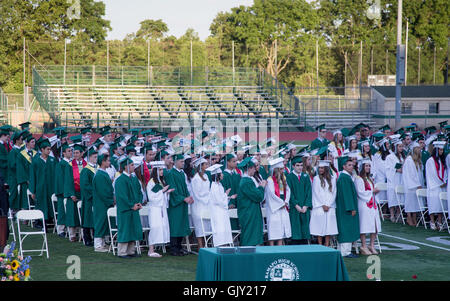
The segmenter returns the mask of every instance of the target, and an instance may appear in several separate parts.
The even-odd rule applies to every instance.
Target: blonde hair
[[[412,152],[411,154],[412,160],[413,160],[415,164],[417,169],[420,169],[422,166],[422,157],[421,148],[419,147],[414,147]]]

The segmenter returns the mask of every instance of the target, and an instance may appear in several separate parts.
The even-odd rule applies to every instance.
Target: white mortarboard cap
[[[419,143],[415,142],[413,142],[410,147],[411,150],[415,148],[416,147],[421,147],[421,145]]]
[[[57,136],[58,135],[55,135],[49,138],[48,139],[51,145],[52,146],[59,141],[60,141]]]
[[[207,160],[203,157],[201,157],[197,159],[193,162],[195,167],[196,168],[203,163],[205,163],[209,161]]]
[[[394,134],[396,135],[391,135],[388,137],[392,140],[398,139],[402,136],[399,134]]]
[[[268,154],[266,150],[267,149],[261,149],[260,154],[263,155],[268,155]]]
[[[443,149],[445,147],[446,141],[435,141],[434,140],[433,145],[435,148]]]
[[[151,167],[154,168],[166,168],[165,162],[163,161],[153,161],[151,162],[150,163]]]
[[[348,152],[347,156],[351,158],[357,158],[359,160],[361,158],[361,154],[359,150],[353,150],[355,151]]]
[[[235,136],[230,137],[231,140],[238,144],[241,142],[242,142],[242,138],[238,135],[233,135]]]
[[[206,169],[206,171],[208,171],[213,175],[217,174],[222,173],[221,167],[224,165],[221,164],[215,164],[211,166]]]
[[[107,148],[103,147],[99,150],[98,151],[98,155],[107,154],[109,154],[109,152]]]
[[[319,160],[318,163],[319,163],[318,166],[321,167],[329,167],[331,163],[331,161],[327,160]]]
[[[277,158],[272,160],[271,160],[268,162],[271,168],[283,168],[284,166],[284,158]]]
[[[342,134],[341,130],[338,129],[333,132],[333,136],[334,136],[340,133],[341,134]]]
[[[144,158],[143,156],[134,156],[132,157],[131,158],[132,162],[133,161],[135,169],[140,166],[143,162]]]

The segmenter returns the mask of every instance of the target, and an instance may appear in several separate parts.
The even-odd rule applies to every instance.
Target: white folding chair
[[[427,197],[427,190],[426,188],[424,189],[417,189],[416,191],[416,195],[421,215],[421,216],[417,224],[416,225],[417,228],[420,224],[422,222],[425,228],[426,229],[427,229],[427,225],[425,224],[430,223],[425,220],[425,214],[429,213],[428,212],[428,208],[426,199]]]
[[[54,226],[53,233],[57,233],[57,217],[58,213],[56,207],[57,209],[57,198],[55,194],[53,194],[51,198],[52,207],[53,211],[54,219]]]
[[[191,243],[189,239],[190,235],[186,235],[184,239],[185,239],[185,243],[181,245],[185,245],[188,252],[191,252],[191,246],[198,245],[195,243]],[[191,206],[188,206],[188,215],[190,218],[191,214]],[[193,225],[190,229],[192,233],[195,233]]]
[[[238,219],[238,216],[237,209],[235,208],[231,209],[228,209],[228,214],[230,219]],[[231,230],[233,240],[233,244],[234,244],[236,240],[239,236],[241,232],[240,228],[235,230]]]
[[[204,210],[200,213],[200,217],[202,229],[205,239],[205,245],[206,249],[208,246],[208,242],[213,240],[213,234],[212,230],[210,231],[206,231],[205,228],[204,224],[204,220],[209,220],[211,223],[211,218],[209,210]]]
[[[77,205],[78,216],[79,218],[80,228],[80,232],[79,241],[83,241],[83,243],[85,243],[83,230],[82,229],[82,219],[81,210],[82,202],[83,201],[79,200],[76,205]]]
[[[402,205],[400,201],[400,195],[403,195],[403,197],[405,193],[403,185],[397,185],[395,188],[395,192],[397,203],[397,207],[399,208],[400,214],[399,212],[399,216],[401,219],[403,224],[405,224],[405,219],[403,215],[404,211],[404,207]],[[397,217],[396,222],[398,219]]]
[[[35,209],[35,205],[31,205],[31,201],[29,201],[33,198],[31,198],[32,194],[28,188],[27,190],[27,196],[28,206],[29,210],[31,210]]]
[[[116,239],[118,231],[117,226],[117,209],[116,207],[112,207],[107,210],[107,214],[109,230],[110,234],[110,240],[111,240],[109,249],[108,253],[112,248],[113,254],[114,255],[116,255],[115,251],[117,248],[117,239]],[[114,219],[114,225],[110,222],[113,217]]]
[[[266,208],[261,208],[262,217],[263,221],[263,234],[264,234],[268,233],[267,226],[267,221]]]
[[[448,231],[449,235],[450,233],[450,229],[448,223],[449,212],[448,207],[446,210],[448,200],[448,197],[447,192],[441,192],[439,195],[439,197],[441,205],[441,210],[442,208],[444,222],[443,223],[446,227]]]
[[[10,223],[10,235],[13,235],[13,240],[16,241],[15,229],[14,224],[12,211],[10,208],[8,211],[8,219]]]
[[[141,247],[149,247],[148,238],[150,228],[149,226],[147,227],[142,226],[143,236],[144,234],[144,240],[146,244],[142,245],[139,243],[136,245],[139,246],[139,254],[141,254]],[[138,211],[141,218],[141,222],[143,218],[148,220],[148,226],[150,222],[149,212],[149,208],[148,207],[144,207]]]
[[[388,201],[387,199],[383,200],[379,200],[379,199],[375,197],[379,211],[380,216],[382,220],[383,221],[384,221],[384,217],[383,210],[384,207],[388,206]],[[387,183],[380,182],[375,184],[375,188],[376,188],[381,191],[385,191],[387,194]],[[389,215],[387,214],[386,214],[387,216]]]
[[[28,252],[40,252],[40,257],[45,251],[49,259],[49,254],[47,240],[45,224],[44,215],[42,211],[38,210],[20,210],[16,215],[17,222],[19,243],[21,256],[23,257],[23,253]],[[25,250],[23,247],[23,242],[25,238],[32,235],[43,235],[43,243],[41,249],[37,250]],[[23,231],[20,227],[20,221],[33,221],[36,220],[42,220],[43,229],[34,231]]]

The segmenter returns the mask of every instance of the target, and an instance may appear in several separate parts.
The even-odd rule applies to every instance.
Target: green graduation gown
[[[143,234],[142,227],[138,210],[133,210],[132,207],[139,202],[135,198],[134,189],[131,176],[123,173],[115,180],[115,191],[117,207],[117,227],[118,231],[117,238],[118,243],[125,243],[143,239]]]
[[[336,209],[336,217],[339,235],[337,237],[339,243],[349,243],[358,240],[360,236],[359,222],[358,205],[357,194],[354,183],[351,176],[347,172],[343,171],[339,173],[339,176],[337,182]],[[350,212],[354,210],[356,211],[356,215],[352,216]]]
[[[20,209],[19,202],[18,186],[17,182],[16,169],[16,165],[17,156],[20,152],[20,148],[14,146],[12,150],[9,152],[8,157],[8,177],[7,182],[9,185],[9,200],[10,208],[14,210],[16,210]]]
[[[6,148],[6,144],[7,142],[3,143],[0,143],[0,173],[3,178],[6,183],[8,179],[8,152]]]
[[[238,200],[237,206],[239,222],[241,226],[240,245],[243,246],[253,246],[263,244],[263,221],[260,203],[264,200],[264,188],[260,186],[256,186],[254,181],[249,176],[243,176],[240,182],[238,194]]]
[[[118,171],[119,169],[118,161],[118,157],[115,155],[113,155],[109,158],[111,158],[110,161],[112,166]]]
[[[109,228],[107,218],[107,212],[108,208],[112,207],[114,202],[114,193],[111,179],[105,170],[98,169],[94,177],[92,182],[93,208],[94,232],[94,238],[102,238],[105,236],[109,235]]]
[[[269,176],[269,172],[270,171],[266,171],[265,167],[261,165],[259,168],[259,173],[263,179],[263,180],[267,180]],[[269,168],[267,169],[269,170]]]
[[[221,182],[223,187],[224,187],[224,191],[229,190],[227,189],[231,188],[230,193],[227,195],[231,196],[238,193],[241,176],[236,172],[229,173],[228,171],[224,170],[223,173],[223,178]],[[231,218],[230,221],[232,230],[239,230],[240,228],[239,224],[239,220],[235,218]],[[229,206],[233,204],[236,209],[237,207],[237,198],[233,199],[229,199]]]
[[[31,157],[27,152],[27,148],[23,148],[19,153],[16,158],[16,175],[17,183],[20,187],[19,198],[19,209],[28,209],[28,197],[27,193],[29,182],[30,173],[30,169],[32,158],[38,153],[34,150],[31,150]]]
[[[94,228],[93,213],[93,189],[92,184],[95,173],[95,168],[88,164],[81,172],[80,175],[81,201],[82,200],[81,210],[82,224],[81,226],[84,228]]]
[[[165,177],[167,183],[170,187],[175,189],[170,195],[169,203],[168,214],[170,233],[170,237],[184,237],[190,235],[191,231],[189,226],[188,205],[184,200],[185,198],[190,196],[186,183],[184,171],[179,171],[174,167],[169,171]]]
[[[36,209],[42,211],[46,220],[52,218],[53,218],[53,213],[51,196],[53,195],[54,191],[54,182],[51,180],[55,177],[55,172],[54,168],[55,166],[53,157],[49,156],[46,161],[38,155],[33,158],[30,169],[30,177],[29,188],[30,192],[36,196]]]
[[[329,142],[327,139],[323,139],[322,141],[318,138],[316,138],[316,139],[312,141],[311,146],[311,150],[317,149],[327,145],[328,141]]]
[[[70,196],[75,196],[79,202],[81,199],[81,191],[76,191],[75,187],[73,171],[72,162],[71,162],[66,166],[65,171],[64,180],[64,198],[67,198],[66,209],[66,226],[71,227],[79,227],[80,225],[79,216],[77,207],[77,203],[72,200]],[[83,169],[82,166],[79,166],[80,177]]]
[[[133,193],[135,194],[135,198],[138,202],[142,204],[143,202],[143,195],[141,186],[140,182],[138,178],[135,174],[132,174],[131,177],[133,185]]]
[[[302,172],[300,176],[300,181],[297,175],[292,172],[286,176],[286,181],[291,191],[291,195],[289,203],[289,214],[291,225],[291,229],[292,235],[291,239],[296,240],[306,239],[310,239],[310,232],[309,228],[310,218],[310,214],[312,207],[312,190],[310,178],[308,174]],[[299,205],[300,207],[307,206],[308,210],[304,213],[300,213],[295,209],[295,205]]]
[[[60,225],[66,225],[66,220],[65,222],[66,217],[64,205],[64,181],[66,167],[67,169],[70,163],[64,159],[63,159],[59,162],[58,162],[55,168],[55,195],[57,198],[57,224]]]

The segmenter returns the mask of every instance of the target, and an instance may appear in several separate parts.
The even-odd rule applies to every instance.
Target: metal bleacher
[[[276,81],[265,73],[255,69],[244,70],[237,74],[224,72],[208,73],[205,81],[197,80],[206,76],[186,73],[180,74],[180,70],[171,70],[178,73],[178,82],[168,80],[173,74],[164,73],[164,80],[158,80],[162,75],[155,74],[140,81],[124,83],[123,76],[121,82],[110,80],[111,75],[107,74],[108,81],[104,81],[97,69],[92,72],[92,79],[87,75],[76,74],[76,80],[69,80],[66,72],[62,77],[59,69],[51,68],[44,70],[33,69],[33,92],[42,107],[46,110],[57,125],[75,128],[88,123],[100,127],[106,125],[113,127],[169,127],[174,120],[198,118],[215,118],[220,120],[232,118],[254,119],[265,118],[278,118],[281,127],[297,127],[301,124],[298,100]]]

